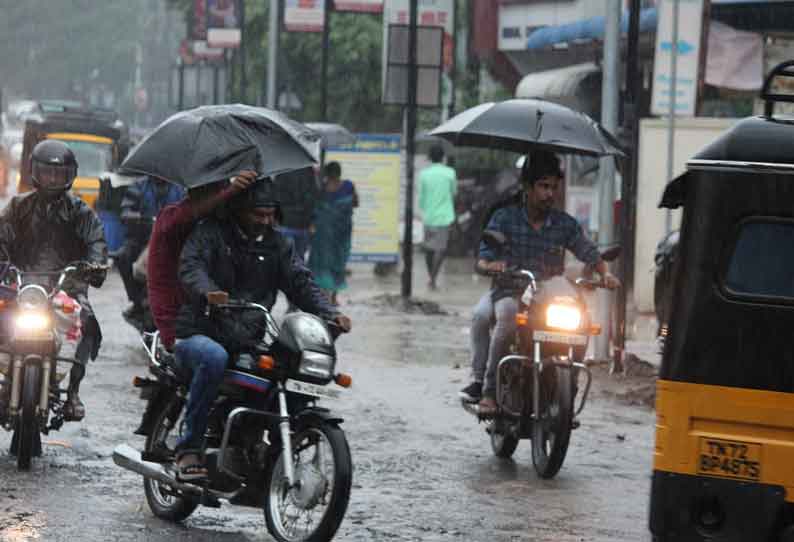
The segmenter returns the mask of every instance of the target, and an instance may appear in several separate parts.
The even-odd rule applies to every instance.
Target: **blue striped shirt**
[[[489,221],[486,229],[502,232],[507,238],[507,252],[499,258],[481,241],[479,252],[479,258],[490,261],[503,260],[520,268],[530,270],[539,281],[563,274],[565,249],[570,250],[582,263],[595,264],[600,257],[597,247],[586,235],[577,221],[567,213],[554,209],[550,209],[544,224],[539,230],[535,230],[529,222],[526,203],[508,205],[496,210]]]

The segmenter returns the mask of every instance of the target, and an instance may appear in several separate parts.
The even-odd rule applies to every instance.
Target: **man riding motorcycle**
[[[608,271],[607,265],[600,257],[597,247],[585,234],[575,219],[565,212],[553,208],[556,189],[562,178],[558,157],[548,151],[537,151],[526,157],[520,177],[524,194],[513,202],[494,211],[485,229],[503,232],[512,251],[505,259],[496,260],[493,252],[482,242],[476,268],[481,273],[502,273],[510,264],[532,271],[538,281],[563,274],[565,250],[569,250],[583,263],[592,264],[601,275],[607,288],[618,288],[621,282]],[[462,399],[471,402],[479,402],[479,409],[482,414],[496,413],[496,368],[500,359],[506,355],[516,330],[517,297],[520,293],[495,279],[491,289],[480,300],[474,310],[471,329],[472,353],[472,383],[459,392]],[[492,337],[491,327],[495,320]]]
[[[213,217],[201,222],[191,233],[182,251],[179,272],[180,280],[190,302],[181,308],[176,324],[177,335],[180,339],[174,348],[178,363],[193,372],[185,415],[186,430],[177,445],[179,476],[182,480],[199,479],[207,475],[200,454],[207,425],[208,411],[217,395],[229,355],[230,344],[261,337],[264,331],[259,322],[241,317],[219,321],[210,317],[210,305],[226,303],[231,298],[260,304],[269,309],[274,304],[278,290],[284,292],[290,301],[303,310],[335,322],[346,331],[351,327],[350,319],[337,311],[314,282],[311,274],[298,257],[291,242],[274,229],[280,211],[272,180],[260,181],[230,201],[230,216],[224,219]],[[254,318],[260,318],[262,313],[252,312]]]
[[[46,139],[35,146],[32,153],[32,183],[35,190],[12,198],[0,216],[0,249],[11,263],[23,271],[50,271],[60,269],[79,260],[92,264],[89,272],[84,275],[85,282],[75,279],[65,282],[62,289],[81,305],[82,336],[75,353],[76,363],[72,366],[64,414],[67,421],[83,420],[85,410],[79,396],[79,389],[88,361],[97,357],[102,338],[100,327],[87,298],[88,284],[98,289],[105,280],[107,265],[107,250],[102,224],[92,209],[80,199],[68,193],[77,174],[78,165],[74,154],[64,142]]]

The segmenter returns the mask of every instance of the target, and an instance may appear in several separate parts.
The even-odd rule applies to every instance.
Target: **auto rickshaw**
[[[794,301],[794,119],[773,116],[774,102],[794,102],[794,96],[771,93],[771,82],[778,77],[794,77],[794,60],[777,66],[765,81],[761,96],[765,103],[765,115],[741,120],[687,163],[687,172],[667,185],[660,207],[684,209],[674,276],[668,333],[665,338],[656,399],[657,420],[649,525],[655,541],[794,541]]]

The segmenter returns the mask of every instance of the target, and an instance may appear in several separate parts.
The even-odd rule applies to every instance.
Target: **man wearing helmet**
[[[107,248],[101,222],[92,210],[81,200],[68,192],[77,174],[78,165],[74,155],[65,143],[55,140],[44,140],[33,148],[31,181],[36,191],[13,197],[0,215],[0,248],[10,262],[23,271],[48,271],[61,269],[76,261],[90,263],[88,272],[64,284],[63,290],[82,305],[81,320],[83,333],[75,354],[76,363],[72,366],[64,414],[67,420],[80,421],[84,416],[84,406],[79,397],[79,388],[84,375],[87,362],[96,358],[102,338],[101,331],[87,298],[87,286],[100,287],[106,276]]]
[[[262,339],[261,314],[256,312],[235,314],[233,318],[213,318],[208,310],[210,305],[226,303],[229,298],[257,303],[269,308],[273,307],[278,290],[285,293],[289,301],[302,310],[336,322],[345,332],[351,328],[350,319],[330,304],[295,251],[291,242],[275,229],[280,215],[280,207],[272,181],[268,179],[255,184],[229,201],[229,216],[223,219],[216,217],[206,219],[193,229],[181,253],[179,277],[189,301],[180,310],[176,323],[177,342],[175,352],[178,362],[192,370],[193,374],[185,415],[186,430],[182,439],[177,445],[179,477],[184,480],[200,478],[206,475],[200,456],[209,410],[218,393],[230,350],[241,349],[250,341]]]

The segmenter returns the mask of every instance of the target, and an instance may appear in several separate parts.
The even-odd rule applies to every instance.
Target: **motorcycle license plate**
[[[327,387],[309,383],[291,380],[286,381],[286,389],[291,392],[318,397],[334,399],[339,397],[339,391]]]
[[[533,333],[534,340],[541,342],[549,342],[565,344],[576,346],[581,345],[587,345],[587,336],[557,332],[543,331],[538,330]]]
[[[699,442],[699,455],[697,463],[697,473],[707,475],[754,481],[759,481],[761,474],[761,451],[762,447],[760,444],[726,440],[706,437],[700,437]]]

